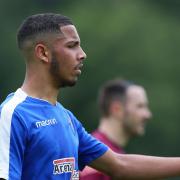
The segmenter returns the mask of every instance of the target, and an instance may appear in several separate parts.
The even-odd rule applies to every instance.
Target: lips
[[[77,66],[76,67],[77,69],[81,69],[83,66],[83,64],[81,63]]]
[[[81,70],[83,66],[83,64],[82,63],[78,64],[75,68],[76,72],[77,70],[78,75],[82,74],[81,73]]]

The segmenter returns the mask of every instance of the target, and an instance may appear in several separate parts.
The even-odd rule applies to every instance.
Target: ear
[[[43,45],[45,44],[39,43],[35,46],[35,55],[36,57],[44,62],[48,63],[49,61],[49,52],[47,46]]]
[[[120,116],[118,115],[122,116],[123,112],[123,104],[119,101],[113,101],[110,106],[109,110],[111,115],[116,116]]]

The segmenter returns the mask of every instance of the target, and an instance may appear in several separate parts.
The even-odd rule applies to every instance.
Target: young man
[[[91,134],[109,147],[115,152],[118,153],[124,153],[123,146],[124,148],[130,139],[136,136],[140,136],[144,135],[145,131],[145,126],[147,122],[151,116],[151,113],[148,107],[148,101],[146,93],[144,88],[129,81],[124,80],[120,79],[115,79],[107,82],[103,85],[99,92],[98,100],[99,108],[101,113],[101,117],[99,123],[98,129],[97,129]],[[96,170],[89,167],[86,167],[82,172],[80,176],[82,180],[110,180],[110,177]]]
[[[60,88],[62,87],[75,85],[80,74],[86,55],[80,45],[80,39],[76,29],[71,20],[67,17],[57,14],[38,14],[29,17],[25,20],[19,29],[17,37],[18,41],[18,45],[26,60],[26,72],[25,79],[21,87],[15,92],[9,95],[1,105],[0,116],[0,178],[11,180],[42,180],[79,179],[79,171],[88,165],[113,177],[119,179],[145,179],[160,178],[180,175],[180,158],[171,158],[157,157],[138,155],[124,155],[118,154],[107,148],[107,146],[99,142],[85,131],[81,124],[72,113],[57,102],[57,96]]]

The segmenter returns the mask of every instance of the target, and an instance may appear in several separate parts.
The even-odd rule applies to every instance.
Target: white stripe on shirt
[[[15,93],[13,97],[6,103],[3,105],[0,116],[0,178],[3,178],[8,179],[9,173],[9,156],[10,146],[11,122],[13,113],[17,105],[24,101],[26,99],[27,95],[20,89],[18,89]]]

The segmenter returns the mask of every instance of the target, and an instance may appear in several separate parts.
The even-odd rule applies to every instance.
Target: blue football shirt
[[[31,97],[20,89],[19,89],[14,93],[9,95],[0,107],[0,178],[4,178],[10,180],[57,180],[75,180],[79,179],[79,170],[83,169],[87,164],[104,154],[108,150],[107,146],[101,143],[86,132],[81,124],[71,112],[65,109],[58,101],[55,106],[44,100]]]

